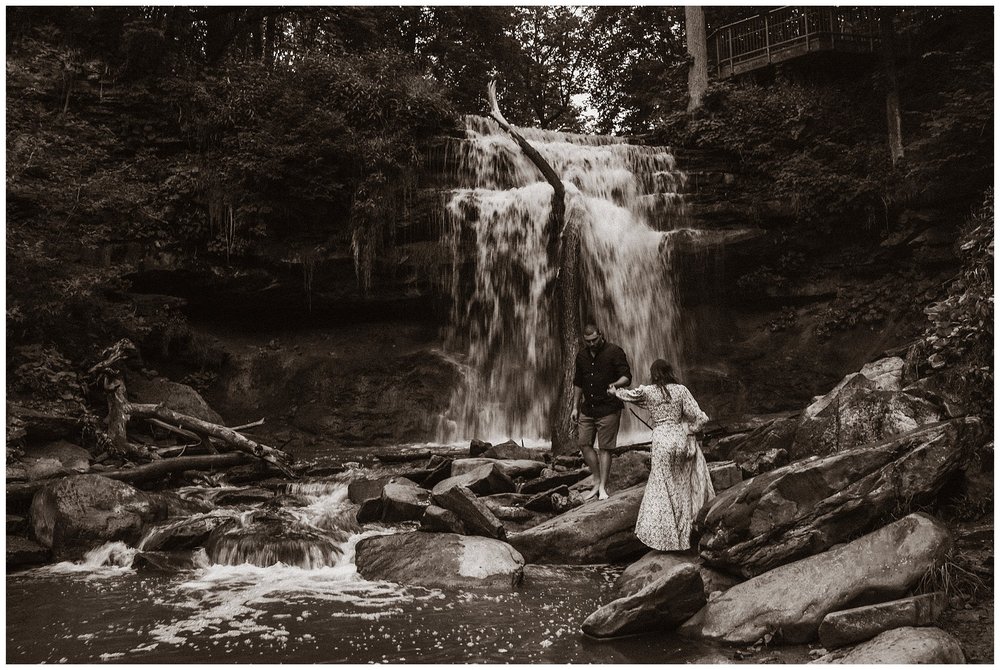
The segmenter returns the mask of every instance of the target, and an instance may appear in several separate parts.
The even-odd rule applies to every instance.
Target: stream
[[[399,471],[408,466],[348,461],[346,473],[286,485],[300,499],[298,506],[282,507],[338,546],[328,559],[316,559],[315,547],[302,547],[300,565],[253,566],[255,547],[246,544],[225,554],[226,564],[214,562],[202,553],[199,566],[171,574],[134,568],[132,562],[138,550],[116,542],[94,549],[80,563],[65,562],[7,575],[7,663],[172,662],[332,662],[601,663],[728,662],[733,651],[669,635],[639,636],[602,643],[582,636],[580,623],[597,608],[613,599],[614,583],[625,566],[526,566],[523,585],[512,591],[426,589],[363,580],[354,566],[354,547],[361,538],[388,532],[413,532],[415,523],[358,527],[352,520],[357,508],[346,496],[350,479]],[[258,505],[221,506],[209,513],[246,518]],[[219,489],[189,487],[181,491],[185,497],[212,498]],[[353,456],[341,450],[336,458],[319,459],[315,462],[330,466]]]

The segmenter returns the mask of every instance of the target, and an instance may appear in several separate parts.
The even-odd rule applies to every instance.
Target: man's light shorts
[[[594,446],[595,432],[597,439],[597,449],[612,449],[616,447],[621,415],[621,411],[596,418],[581,413],[579,417],[577,433],[578,447],[582,448]]]

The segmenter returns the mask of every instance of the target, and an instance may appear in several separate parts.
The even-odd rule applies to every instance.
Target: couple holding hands
[[[689,549],[692,522],[699,509],[714,493],[706,462],[693,436],[708,419],[686,387],[679,384],[670,364],[660,358],[650,367],[650,383],[630,389],[631,373],[624,350],[606,341],[599,329],[588,323],[583,332],[585,347],[576,356],[574,382],[574,404],[570,418],[577,423],[577,440],[585,461],[592,472],[595,486],[584,498],[607,499],[606,486],[620,423],[623,401],[631,402],[649,411],[652,424],[651,470],[638,516],[635,534],[647,546],[662,552]]]

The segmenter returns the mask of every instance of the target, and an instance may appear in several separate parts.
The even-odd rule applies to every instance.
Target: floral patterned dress
[[[692,523],[700,508],[715,494],[705,459],[694,438],[689,439],[690,434],[698,431],[708,419],[685,386],[669,383],[666,387],[668,398],[657,385],[645,385],[632,389],[616,389],[614,393],[619,398],[648,410],[653,424],[651,470],[638,516],[635,534],[646,545],[661,552],[689,549]]]

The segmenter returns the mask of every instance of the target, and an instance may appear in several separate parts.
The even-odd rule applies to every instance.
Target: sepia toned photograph
[[[994,6],[347,5],[6,5],[6,664],[921,664],[994,663]]]

